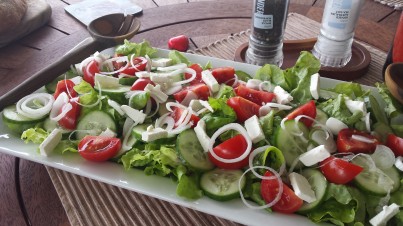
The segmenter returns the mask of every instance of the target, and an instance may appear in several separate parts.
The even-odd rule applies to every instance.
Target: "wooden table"
[[[250,24],[252,1],[238,0],[229,1],[177,0],[135,0],[135,2],[145,10],[140,17],[142,24],[139,34],[133,38],[133,41],[149,40],[155,47],[167,48],[167,41],[170,37],[182,34],[189,36],[191,40],[191,49],[195,49],[235,33],[248,29]],[[25,225],[24,215],[19,205],[18,196],[25,205],[26,214],[29,218],[32,225],[70,225],[59,198],[43,165],[24,160],[0,153],[0,225]],[[64,12],[64,7],[79,0],[48,0],[53,12],[49,23],[26,37],[0,49],[0,76],[2,80],[0,87],[0,95],[4,94],[14,86],[62,55],[89,35],[84,26]],[[375,2],[371,0],[366,0],[356,31],[356,38],[384,51],[388,51],[401,12]],[[325,0],[291,0],[289,12],[296,12],[320,22]]]

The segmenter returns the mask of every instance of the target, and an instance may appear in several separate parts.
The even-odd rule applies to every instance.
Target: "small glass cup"
[[[318,58],[323,66],[336,67],[344,67],[350,60],[352,56],[351,46],[352,47],[354,32],[359,16],[360,11],[363,5],[365,0],[326,0],[320,32],[318,39],[312,51],[313,55]]]
[[[289,4],[289,0],[254,0],[252,27],[251,34],[249,40],[249,46],[246,53],[245,59],[247,63],[256,65],[273,64],[281,66],[283,62],[283,54],[282,50],[283,44],[283,39]]]

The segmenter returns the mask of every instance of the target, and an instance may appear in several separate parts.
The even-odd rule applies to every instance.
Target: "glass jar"
[[[318,58],[323,66],[338,67],[343,67],[350,61],[352,54],[351,49],[353,41],[354,32],[359,16],[360,11],[365,1],[366,0],[326,0],[320,32],[318,39],[312,51],[313,55]]]
[[[252,28],[248,47],[245,58],[246,62],[252,64],[256,65],[273,64],[281,66],[283,61],[283,54],[282,50],[283,44],[283,39],[287,16],[288,12],[289,0],[254,0],[254,3],[252,19]]]

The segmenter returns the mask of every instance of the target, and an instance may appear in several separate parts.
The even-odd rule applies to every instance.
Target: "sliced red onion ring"
[[[34,93],[29,95],[28,95],[18,101],[16,105],[16,109],[19,114],[29,118],[36,119],[41,118],[48,114],[51,110],[54,102],[54,98],[51,94],[43,93]],[[33,102],[38,101],[44,106],[38,108],[34,108],[30,107],[31,103],[35,103]],[[67,94],[65,94],[66,96],[67,98]]]
[[[280,200],[284,190],[283,183],[279,174],[273,169],[269,167],[265,166],[255,166],[246,170],[242,175],[238,182],[239,192],[240,190],[240,196],[242,200],[246,206],[252,209],[263,209],[272,207],[274,205]],[[258,177],[262,179],[262,180],[266,179],[267,180],[277,179],[278,183],[279,183],[278,192],[275,198],[271,202],[267,204],[262,206],[250,205],[244,197],[242,192],[241,185],[242,178],[253,168],[254,169],[265,169],[269,171],[275,175],[273,176],[267,177],[259,175]]]
[[[218,129],[211,137],[209,145],[209,151],[212,156],[219,161],[223,162],[224,163],[233,163],[241,161],[246,158],[249,154],[251,150],[252,146],[252,141],[244,127],[243,128],[240,124],[234,123],[230,123]],[[215,141],[218,137],[220,135],[225,132],[230,130],[234,130],[237,131],[243,136],[247,143],[247,147],[243,154],[240,156],[236,158],[232,159],[225,159],[218,156],[213,150],[213,148]]]

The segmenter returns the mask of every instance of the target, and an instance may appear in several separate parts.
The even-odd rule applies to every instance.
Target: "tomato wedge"
[[[227,100],[227,105],[228,105],[232,108],[233,108],[236,113],[238,122],[243,122],[254,115],[259,115],[259,112],[260,106],[242,97],[236,96],[238,97],[232,97]]]
[[[337,140],[337,146],[338,152],[347,153],[345,152],[358,153],[373,153],[375,150],[377,145],[380,143],[378,139],[374,136],[364,132],[353,129],[345,128],[347,129],[343,129],[338,133]],[[355,139],[353,139],[353,135],[357,135],[365,138],[371,141],[372,142],[366,142]]]
[[[289,188],[286,184],[282,182],[283,184],[283,192],[279,201],[271,207],[273,211],[284,213],[293,213],[300,209],[304,201],[298,197],[291,188]],[[279,191],[279,184],[277,179],[273,177],[273,179],[263,179],[261,183],[261,194],[266,203],[269,203],[273,201],[277,195]],[[274,175],[268,170],[264,175],[265,177],[269,177]]]
[[[173,112],[171,112],[170,116],[174,119],[175,123],[174,129],[175,128],[178,126],[177,124],[179,120],[184,112],[184,109],[177,107],[176,107]],[[192,114],[189,122],[192,122],[192,128],[195,127],[200,119],[199,117],[194,114]]]
[[[62,92],[66,92],[70,98],[73,98],[78,96],[77,92],[72,88],[75,86],[74,82],[68,79],[63,79],[57,83],[56,89],[54,95],[54,99],[58,99],[57,98]]]
[[[93,136],[87,135],[82,139],[78,145],[78,151],[81,156],[87,160],[100,162],[101,161],[105,161],[113,157],[117,154],[121,147],[121,142],[119,138],[100,136]]]
[[[316,118],[316,109],[315,102],[312,100],[300,106],[286,116],[287,119],[290,120],[295,119],[297,116],[304,115],[314,119]],[[307,127],[311,127],[313,123],[314,122],[310,119],[306,118],[301,118],[300,121],[304,123]]]
[[[358,174],[362,172],[363,168],[362,167],[349,162],[343,159],[337,158],[333,156],[331,156],[326,159],[320,163],[320,168],[322,172],[328,181],[337,184],[345,184],[353,180]]]
[[[66,129],[72,130],[76,129],[77,124],[77,120],[80,114],[81,108],[82,107],[78,104],[79,102],[79,98],[77,97],[69,100],[69,102],[72,106],[72,109],[66,113],[64,117],[61,118],[58,122],[58,124],[62,127]]]
[[[196,75],[195,79],[190,82],[189,84],[192,85],[203,83],[204,83],[202,79],[202,75],[201,74],[203,70],[201,66],[198,64],[193,64],[188,67],[196,71]],[[185,79],[189,79],[192,75],[188,73],[185,73],[184,76]]]
[[[143,71],[147,68],[146,67],[148,60],[144,57],[134,57],[131,59],[134,66],[134,68],[131,64],[126,68],[119,73],[121,73],[131,75],[135,75],[136,72]]]
[[[240,85],[236,88],[235,89],[235,93],[239,96],[251,101],[261,106],[265,103],[268,103],[272,101],[275,96],[274,93],[263,91],[256,90],[249,88],[244,85]]]
[[[403,156],[403,138],[397,136],[393,134],[389,134],[387,138],[386,145],[393,151],[396,156]]]
[[[247,147],[247,143],[244,137],[240,134],[237,135],[227,140],[213,148],[214,153],[218,156],[225,159],[234,159],[242,155],[245,151]],[[248,165],[248,162],[249,158],[247,157],[244,159],[238,162],[232,163],[226,163],[216,159],[209,153],[209,157],[212,163],[218,167],[224,169],[240,169]]]
[[[148,78],[140,78],[136,80],[133,84],[131,88],[132,91],[136,90],[140,90],[143,91],[148,84],[154,85],[155,87],[155,83],[153,82]]]
[[[235,69],[232,67],[222,67],[220,68],[216,68],[212,70],[212,74],[219,84],[225,84],[231,86],[234,84],[235,80]]]
[[[94,80],[95,74],[100,72],[98,62],[94,60],[92,60],[84,67],[83,74],[83,79],[87,82],[93,86],[94,86],[95,81]]]
[[[210,91],[207,85],[203,83],[204,84],[200,83],[200,84],[191,85],[184,88],[178,92],[174,94],[173,95],[174,99],[180,103],[184,100],[187,94],[191,91],[196,95],[196,98],[194,99],[204,100],[208,100],[208,98],[210,95]]]

